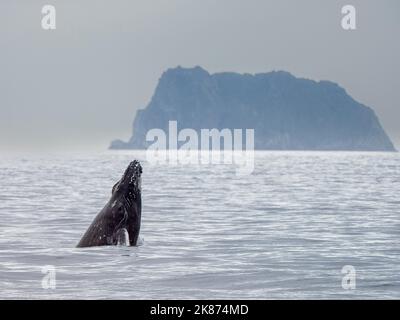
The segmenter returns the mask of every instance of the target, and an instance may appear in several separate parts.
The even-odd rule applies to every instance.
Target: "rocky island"
[[[282,71],[254,74],[241,74],[229,72],[211,74],[200,67],[188,68],[177,67],[164,72],[160,79],[152,99],[145,109],[138,110],[133,123],[133,133],[131,139],[127,142],[116,140],[111,143],[110,149],[146,149],[150,143],[146,141],[146,135],[149,130],[156,128],[168,131],[168,121],[177,121],[179,129],[191,128],[199,132],[202,128],[231,129],[254,129],[254,148],[261,150],[340,150],[363,151],[396,151],[372,109],[356,101],[340,86],[330,81],[316,81],[294,77],[290,73]]]

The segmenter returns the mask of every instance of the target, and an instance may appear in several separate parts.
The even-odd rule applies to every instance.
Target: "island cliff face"
[[[146,142],[146,135],[149,130],[158,128],[168,132],[168,121],[177,121],[178,129],[191,128],[198,132],[202,129],[254,129],[255,139],[255,149],[276,150],[346,150],[369,151],[395,151],[394,146],[380,124],[377,117],[372,109],[357,102],[348,95],[345,90],[336,84],[328,81],[319,81],[297,78],[284,71],[255,74],[219,73],[211,74],[199,67],[189,69],[178,67],[164,72],[150,102],[146,108],[138,111],[134,120],[132,138],[127,142],[116,140],[112,142],[110,149],[144,149],[153,142]]]

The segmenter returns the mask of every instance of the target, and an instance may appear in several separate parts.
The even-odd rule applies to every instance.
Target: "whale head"
[[[134,160],[129,165],[122,177],[114,186],[112,190],[112,196],[110,202],[111,215],[110,218],[113,219],[115,227],[110,241],[114,244],[123,244],[136,245],[140,229],[141,217],[141,180],[142,168],[138,160]]]

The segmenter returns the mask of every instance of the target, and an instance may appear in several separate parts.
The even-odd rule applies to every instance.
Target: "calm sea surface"
[[[259,299],[286,298],[324,299],[331,298],[400,298],[400,155],[395,153],[256,152],[254,174],[238,178],[232,165],[152,166],[145,161],[145,152],[109,152],[96,154],[64,154],[40,156],[0,156],[0,298],[88,299],[205,298]],[[144,171],[143,178],[142,246],[134,247],[103,247],[80,249],[74,247],[95,216],[108,200],[113,185],[133,158],[141,159]],[[356,271],[356,289],[348,290],[342,289],[342,267],[352,265]]]

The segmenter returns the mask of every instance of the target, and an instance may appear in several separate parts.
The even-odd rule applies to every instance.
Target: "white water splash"
[[[143,246],[144,244],[144,238],[143,238],[139,236],[136,243],[136,246]]]
[[[117,245],[122,246],[130,246],[129,235],[128,230],[127,232],[126,228],[121,228],[123,229],[119,229],[117,233]]]

